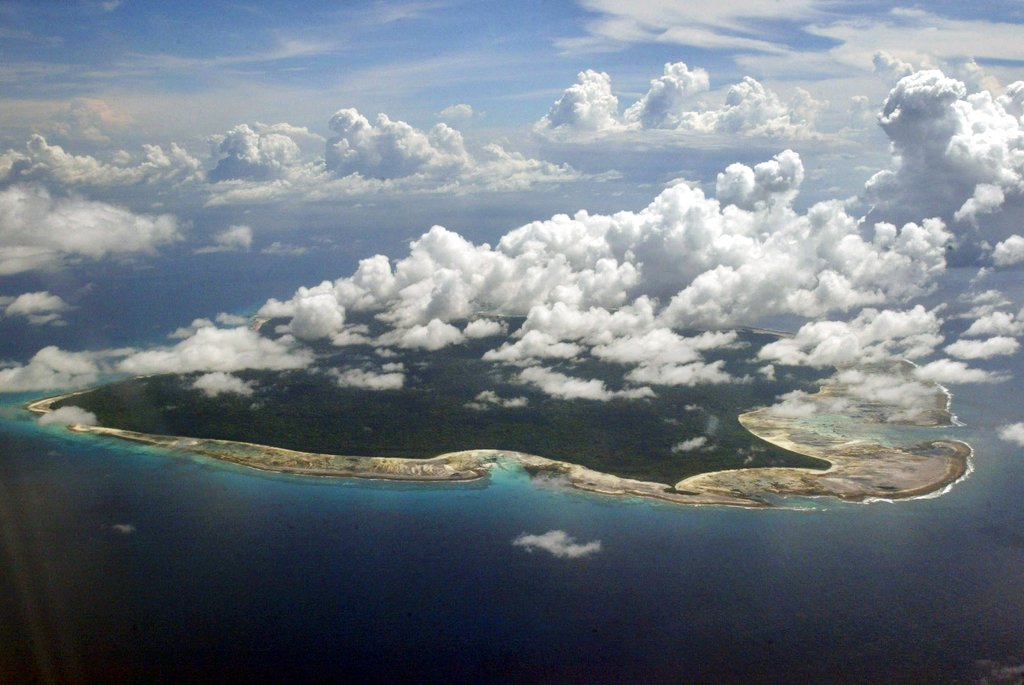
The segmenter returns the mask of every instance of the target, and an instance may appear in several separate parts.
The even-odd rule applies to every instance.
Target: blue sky
[[[308,364],[311,342],[371,346],[382,363],[342,377],[395,379],[403,350],[440,349],[480,334],[503,335],[494,313],[527,317],[527,326],[496,344],[491,358],[546,387],[574,384],[566,374],[580,360],[631,347],[649,352],[624,370],[623,387],[638,398],[666,384],[745,381],[702,361],[701,344],[678,337],[677,330],[778,324],[796,331],[794,342],[764,366],[858,364],[894,354],[919,360],[919,379],[947,383],[1004,382],[1024,329],[1021,306],[989,283],[1024,267],[1024,42],[1019,41],[1024,15],[1018,2],[908,4],[825,0],[497,2],[126,2],[2,2],[0,8],[0,390],[48,390],[91,383],[104,374],[285,368]],[[258,312],[284,321],[274,346],[245,331],[237,314]],[[372,340],[350,315],[371,311],[391,329]],[[901,394],[872,380],[863,391]],[[115,311],[136,312],[115,325]],[[88,326],[94,312],[107,327]]]
[[[1,11],[7,125],[26,126],[32,117],[51,113],[72,98],[94,98],[117,104],[116,110],[160,138],[203,135],[238,121],[279,121],[319,127],[334,110],[343,106],[389,113],[422,126],[447,105],[465,102],[487,115],[489,126],[512,127],[535,120],[580,69],[590,68],[612,73],[619,92],[640,94],[665,62],[683,61],[709,70],[718,88],[747,75],[771,81],[807,84],[836,79],[876,97],[885,91],[877,84],[856,83],[871,73],[873,51],[885,50],[904,59],[947,60],[966,57],[1013,66],[1024,59],[1024,49],[1007,40],[1021,18],[1017,3],[986,3],[965,8],[961,3],[929,3],[923,6],[795,0],[782,3],[631,3],[627,12],[597,0],[578,4],[562,2],[256,3],[30,3],[6,2]],[[941,23],[946,39],[930,41],[928,32]]]

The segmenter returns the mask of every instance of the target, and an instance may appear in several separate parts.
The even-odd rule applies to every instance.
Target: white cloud
[[[1019,422],[1001,427],[998,432],[1000,439],[1013,443],[1024,448],[1024,423]]]
[[[211,253],[231,251],[248,251],[251,247],[253,235],[251,227],[242,224],[230,226],[214,236],[214,245],[201,248],[195,250],[196,253]]]
[[[968,367],[964,362],[945,359],[941,359],[929,363],[915,369],[915,375],[921,379],[933,381],[942,384],[981,383],[1001,382],[1007,380],[1007,375]]]
[[[132,122],[131,117],[108,102],[98,98],[80,97],[72,100],[60,111],[56,112],[49,117],[47,128],[65,139],[87,141],[95,143],[110,143],[112,134],[123,132],[124,127]]]
[[[542,367],[528,367],[519,372],[518,378],[521,382],[533,385],[545,393],[555,398],[567,400],[583,399],[599,401],[608,401],[616,398],[635,399],[654,397],[654,392],[648,387],[629,388],[616,391],[609,390],[603,382],[597,379],[584,379],[573,377]]]
[[[1002,267],[1011,266],[1019,263],[1024,262],[1024,237],[1015,234],[1010,236],[1005,240],[997,243],[993,251],[992,257],[995,264]]]
[[[50,390],[88,386],[97,382],[101,371],[98,361],[98,355],[94,353],[66,352],[53,345],[40,349],[26,365],[14,365],[7,368],[0,368],[0,392],[18,392],[42,390]]]
[[[216,322],[220,323],[226,326],[237,326],[248,325],[250,322],[250,317],[221,312],[216,315],[215,318]]]
[[[327,142],[326,157],[327,168],[339,176],[354,174],[369,178],[385,179],[400,178],[419,174],[436,177],[457,174],[470,164],[470,158],[465,148],[461,134],[442,123],[437,124],[428,132],[421,131],[402,121],[392,120],[385,114],[379,114],[373,123],[354,109],[341,109],[332,116],[328,126],[338,135]]]
[[[818,321],[804,324],[793,337],[781,338],[764,346],[757,355],[760,359],[791,365],[804,365],[817,367],[846,366],[881,361],[895,356],[912,359],[930,354],[942,341],[939,329],[941,322],[934,311],[927,311],[920,304],[906,311],[866,309],[851,321]]]
[[[988,335],[1017,336],[1024,335],[1024,320],[1018,319],[1012,313],[993,311],[983,315],[972,323],[970,327],[964,332],[963,336],[981,336]]]
[[[397,329],[380,337],[377,344],[388,346],[396,346],[408,349],[425,349],[429,351],[435,351],[451,345],[461,343],[465,339],[463,333],[456,327],[435,318],[424,324],[419,324],[406,328]]]
[[[580,558],[601,552],[602,546],[601,541],[597,540],[585,543],[578,543],[563,530],[552,530],[542,534],[530,534],[524,533],[516,537],[511,544],[515,546],[524,548],[527,552],[531,552],[537,549],[545,551],[558,558]]]
[[[354,387],[375,390],[397,390],[403,388],[405,380],[404,367],[401,363],[383,364],[380,373],[373,370],[354,368],[333,371],[339,387]]]
[[[655,304],[650,298],[643,296],[613,311],[603,306],[594,306],[584,309],[571,301],[577,299],[572,289],[565,288],[560,294],[569,301],[558,300],[534,305],[529,308],[526,320],[515,336],[525,338],[532,333],[545,335],[548,341],[580,341],[590,345],[608,345],[618,338],[641,335],[656,327]],[[616,351],[612,350],[607,353],[615,357]],[[559,294],[556,289],[551,296]]]
[[[946,353],[961,359],[987,359],[997,356],[1003,356],[1015,354],[1020,346],[1014,338],[1003,336],[996,336],[983,340],[968,340],[962,339],[943,348]]]
[[[709,331],[693,337],[684,337],[666,328],[655,328],[640,334],[626,334],[608,343],[595,346],[591,352],[594,356],[606,361],[624,364],[686,364],[702,360],[701,350],[726,348],[734,344],[738,338],[735,332]]]
[[[889,80],[893,85],[901,79],[912,74],[916,69],[913,65],[895,56],[884,50],[878,50],[874,55],[872,59],[872,63],[874,67],[874,71]]]
[[[298,348],[293,337],[287,335],[274,339],[267,338],[248,328],[240,327],[223,329],[210,326],[202,326],[187,338],[170,348],[160,348],[136,352],[127,356],[117,364],[118,371],[134,374],[180,373],[221,371],[229,373],[245,369],[269,369],[278,370],[302,368],[312,363],[312,354],[307,350]]]
[[[125,535],[129,535],[134,533],[138,530],[135,525],[127,523],[122,523],[118,524],[112,524],[111,529],[115,532]],[[105,4],[111,4],[110,2]]]
[[[620,116],[618,112],[618,99],[612,93],[609,74],[590,70],[579,72],[578,83],[568,88],[545,116],[536,123],[534,130],[560,138],[570,139],[575,135],[632,131],[670,130],[689,133],[801,138],[813,135],[813,122],[822,103],[815,101],[808,92],[798,88],[790,103],[784,103],[777,94],[752,77],[747,76],[726,90],[721,104],[717,106],[690,102],[692,94],[709,90],[708,73],[701,68],[691,69],[683,62],[665,64],[663,76],[651,81],[650,90]]]
[[[22,293],[9,301],[4,310],[5,316],[23,316],[33,325],[52,324],[64,323],[60,315],[71,307],[61,298],[46,291]],[[4,305],[0,301],[0,306]]]
[[[507,333],[508,326],[505,322],[494,319],[479,318],[469,322],[463,330],[463,335],[469,339],[474,339],[499,336]]]
[[[270,255],[295,257],[304,255],[309,252],[309,248],[304,246],[296,245],[279,241],[274,241],[268,246],[262,249],[260,253]]]
[[[723,369],[725,363],[720,360],[711,363],[697,362],[686,364],[654,364],[644,363],[626,374],[626,379],[636,383],[648,383],[656,385],[679,386],[691,386],[703,384],[719,384],[737,381]]]
[[[41,425],[69,425],[74,424],[90,426],[97,425],[98,421],[95,414],[76,406],[68,405],[56,409],[40,416],[36,421]]]
[[[448,120],[465,120],[473,117],[474,111],[471,105],[463,103],[459,103],[444,108],[437,114],[440,118]]]
[[[528,398],[520,396],[509,398],[504,398],[500,396],[495,392],[490,390],[486,390],[479,393],[475,396],[474,400],[465,404],[467,408],[479,411],[483,411],[494,408],[521,408],[528,405]]]
[[[381,113],[372,122],[354,108],[340,109],[328,123],[336,135],[325,142],[302,128],[284,124],[252,130],[244,126],[231,130],[230,136],[216,138],[217,145],[229,145],[231,151],[211,174],[208,205],[253,204],[293,200],[317,202],[394,193],[428,193],[465,194],[483,190],[498,192],[522,190],[536,185],[579,180],[585,177],[569,166],[530,158],[495,143],[484,144],[472,152],[467,148],[460,132],[441,122],[426,131]],[[319,153],[300,148],[315,140],[321,141]]]
[[[208,397],[215,397],[226,393],[247,396],[252,395],[254,391],[251,384],[235,376],[222,372],[205,373],[194,380],[192,388],[199,390]]]
[[[708,442],[708,438],[705,436],[698,436],[680,442],[672,446],[671,451],[674,453],[689,452],[697,450],[705,446]]]
[[[67,260],[81,258],[98,259],[112,255],[151,254],[160,246],[181,239],[176,219],[168,214],[157,216],[136,214],[126,209],[102,202],[89,201],[79,197],[55,198],[43,187],[34,185],[15,185],[0,191],[0,275],[8,275],[37,269],[54,268]]]
[[[684,104],[694,94],[710,90],[710,79],[706,70],[699,68],[691,69],[683,62],[664,64],[664,76],[651,80],[649,90],[644,96],[625,111],[623,117],[626,122],[635,124],[642,128],[678,128],[681,123],[679,115],[685,111]]]
[[[716,196],[721,202],[731,204],[741,208],[750,210],[767,207],[776,202],[788,204],[795,198],[804,178],[804,170],[799,155],[789,149],[777,155],[773,160],[760,163],[751,168],[743,164],[735,163],[728,166],[724,172],[718,174],[716,181]]]
[[[572,359],[581,353],[583,348],[575,343],[563,342],[548,334],[537,330],[529,330],[518,340],[514,342],[505,342],[499,348],[485,352],[483,359],[487,361],[509,363],[509,364],[526,363],[539,359]]]
[[[341,332],[344,325],[346,312],[335,297],[330,283],[325,281],[315,288],[300,287],[291,301],[292,308],[289,314],[292,318],[287,329],[299,339],[312,340],[326,338]]]
[[[202,181],[202,163],[173,142],[166,151],[158,145],[143,145],[143,159],[137,164],[131,165],[131,155],[119,154],[115,156],[115,164],[107,163],[88,155],[72,155],[58,145],[50,145],[43,136],[36,134],[29,139],[24,152],[9,150],[0,155],[0,179],[13,183],[33,181],[53,181],[65,187],[83,186],[104,187],[130,186],[142,183],[173,185]]]
[[[304,161],[299,145],[290,134],[296,128],[286,125],[286,130],[270,129],[254,130],[245,124],[239,124],[222,135],[210,139],[218,162],[207,178],[212,182],[234,179],[269,180],[288,175]],[[298,131],[311,135],[304,128]]]
[[[618,98],[612,94],[610,78],[608,74],[591,70],[579,71],[577,83],[567,88],[559,99],[554,103],[549,111],[537,124],[537,130],[562,128],[573,131],[603,131],[621,128],[618,116]]]
[[[934,69],[914,73],[900,80],[886,99],[879,122],[891,141],[894,155],[894,168],[877,172],[864,187],[867,199],[875,204],[875,212],[882,216],[905,217],[938,216],[958,222],[977,223],[980,216],[1004,211],[1009,205],[1019,207],[1024,189],[1024,158],[1018,153],[1024,134],[1024,125],[1016,112],[1017,102],[1012,95],[1022,89],[1013,83],[1005,96],[995,97],[987,91],[969,94],[965,83]],[[1012,258],[1015,243],[1007,243],[1000,254],[1001,258]]]
[[[945,269],[945,247],[951,237],[940,220],[926,220],[920,224],[863,226],[838,202],[820,203],[801,215],[791,207],[803,172],[799,157],[789,150],[754,168],[732,166],[721,182],[723,193],[737,206],[707,197],[700,189],[681,184],[665,189],[642,211],[600,215],[583,211],[527,224],[505,234],[494,247],[476,244],[438,225],[411,243],[408,255],[393,262],[381,254],[361,261],[355,274],[317,287],[333,293],[342,309],[378,311],[380,319],[400,329],[468,319],[480,312],[528,316],[518,338],[536,330],[550,337],[533,339],[546,344],[582,340],[591,345],[658,327],[722,327],[753,322],[763,317],[781,313],[813,317],[914,297],[928,292],[935,277]],[[265,314],[286,317],[295,303],[267,302]],[[571,357],[569,348],[561,346],[556,354]],[[502,353],[527,358],[516,350]]]

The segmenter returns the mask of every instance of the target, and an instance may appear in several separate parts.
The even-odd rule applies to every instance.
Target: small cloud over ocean
[[[515,538],[512,543],[514,546],[521,547],[531,553],[538,549],[548,552],[557,558],[578,558],[592,555],[602,551],[602,542],[598,540],[580,544],[563,530],[552,530],[538,535],[524,533]]]

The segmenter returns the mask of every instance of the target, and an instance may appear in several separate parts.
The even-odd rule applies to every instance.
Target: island
[[[652,498],[681,504],[777,507],[786,497],[827,496],[849,501],[909,498],[939,492],[967,474],[972,449],[965,443],[934,434],[937,428],[953,426],[949,393],[935,383],[912,383],[919,396],[898,407],[862,395],[836,377],[802,371],[773,379],[702,387],[660,388],[655,398],[613,400],[608,402],[557,400],[517,384],[480,360],[479,350],[461,348],[405,361],[415,377],[412,387],[383,391],[338,386],[330,374],[316,371],[250,372],[238,374],[257,390],[254,396],[229,394],[208,397],[194,388],[194,373],[135,378],[30,403],[26,408],[40,415],[70,405],[95,413],[101,425],[71,425],[68,429],[183,451],[257,469],[314,476],[457,482],[485,478],[495,466],[517,466],[531,475],[595,493]],[[751,353],[772,336],[750,329],[742,333],[742,345],[720,352],[733,369],[755,368]],[[911,366],[895,360],[870,372],[911,376]],[[794,392],[803,398],[800,412],[785,412],[776,399]],[[500,407],[475,400],[486,392],[518,399]],[[617,370],[593,361],[587,369],[592,376],[612,378]]]

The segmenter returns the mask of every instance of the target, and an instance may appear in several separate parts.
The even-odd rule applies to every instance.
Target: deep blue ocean
[[[37,425],[19,408],[31,395],[0,397],[0,682],[139,683],[237,682],[530,683],[974,683],[1015,672],[1024,664],[1024,452],[996,437],[996,427],[1024,419],[1018,382],[956,387],[953,409],[966,426],[939,431],[967,441],[975,448],[974,473],[942,497],[895,503],[850,504],[805,500],[798,511],[695,508],[587,494],[534,483],[521,471],[504,470],[471,484],[409,484],[284,476]],[[581,542],[601,540],[601,552],[581,559],[558,558],[511,544],[516,535],[562,529]],[[1020,357],[1011,361],[1017,378],[1024,378]]]

